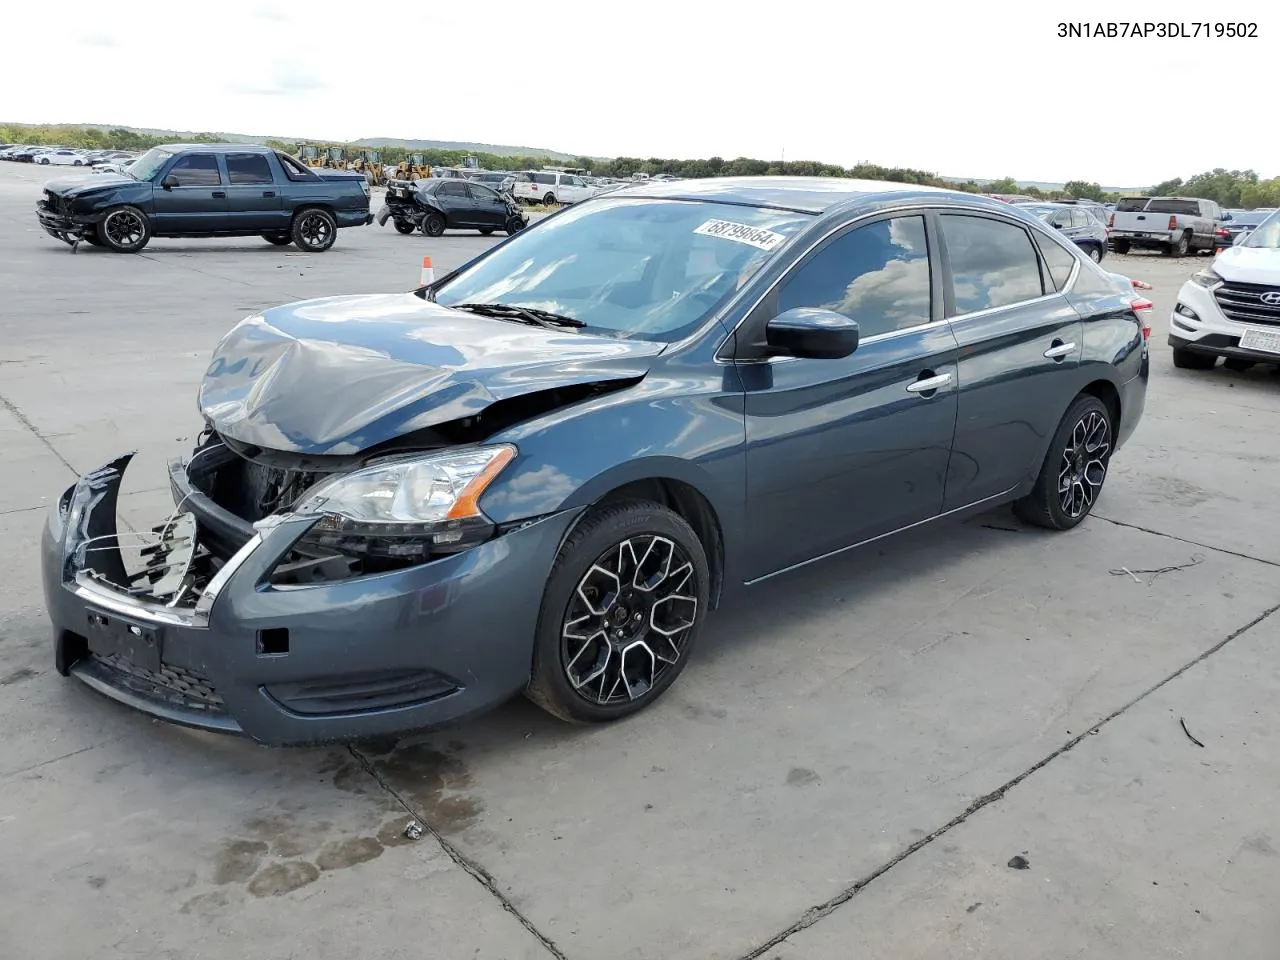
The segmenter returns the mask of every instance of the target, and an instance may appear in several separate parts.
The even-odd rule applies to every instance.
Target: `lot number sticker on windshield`
[[[730,221],[713,219],[705,222],[694,230],[695,234],[714,236],[753,246],[763,250],[772,250],[785,240],[785,236],[769,230]]]

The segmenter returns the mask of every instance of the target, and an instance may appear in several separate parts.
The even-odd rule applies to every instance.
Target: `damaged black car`
[[[529,221],[528,216],[513,197],[483,184],[450,178],[425,178],[414,181],[393,180],[388,183],[384,204],[375,216],[380,227],[390,220],[399,233],[410,234],[417,230],[430,237],[438,237],[448,229],[474,229],[487,236],[499,230],[511,235],[525,228]]]
[[[356,739],[436,726],[488,709],[521,692],[565,721],[615,721],[655,702],[689,663],[709,611],[751,585],[906,528],[1011,502],[1022,520],[1059,531],[1079,525],[1101,494],[1112,455],[1141,419],[1148,376],[1149,302],[1017,207],[949,191],[850,180],[747,178],[657,183],[586,201],[533,226],[430,285],[404,294],[337,297],[285,305],[245,319],[218,343],[197,394],[205,429],[192,453],[169,464],[174,509],[150,531],[129,534],[116,524],[116,499],[130,454],[87,474],[58,498],[43,534],[43,580],[59,671],[157,718],[280,744]]]

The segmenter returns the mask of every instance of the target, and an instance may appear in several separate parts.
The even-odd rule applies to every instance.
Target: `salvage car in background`
[[[1248,235],[1272,213],[1275,208],[1263,208],[1254,210],[1229,210],[1223,211],[1230,215],[1231,219],[1223,224],[1226,234],[1226,242],[1223,246],[1231,246],[1240,238]]]
[[[116,175],[92,174],[47,182],[36,210],[40,224],[50,235],[75,247],[81,241],[127,254],[141,251],[152,237],[217,237],[260,236],[276,246],[292,243],[309,252],[322,252],[333,246],[338,228],[366,225],[371,222],[369,187],[363,172],[310,168],[288,155],[266,147],[247,144],[175,144],[153,148]]]
[[[1202,250],[1213,251],[1219,244],[1218,230],[1229,218],[1214,201],[1197,198],[1173,197],[1150,198],[1122,198],[1109,218],[1110,242],[1117,253],[1124,254],[1133,249],[1158,249],[1167,256],[1185,256]]]
[[[65,148],[58,148],[44,151],[34,156],[34,163],[41,165],[59,165],[82,166],[87,165],[86,157],[81,151]]]
[[[1106,225],[1085,206],[1048,203],[1020,204],[1021,207],[1044,221],[1078,246],[1096,263],[1100,263],[1107,253],[1108,231]]]
[[[502,194],[481,183],[449,178],[429,178],[416,181],[393,180],[388,183],[384,205],[375,217],[380,226],[391,220],[399,233],[408,234],[419,228],[427,236],[438,237],[448,229],[474,229],[487,236],[501,229],[510,235],[524,228],[529,218],[510,195]]]
[[[1205,370],[1213,368],[1220,356],[1229,369],[1241,371],[1260,363],[1280,365],[1280,212],[1273,212],[1246,237],[1220,253],[1212,263],[1183,284],[1170,319],[1169,343],[1173,349],[1173,364],[1179,368]]]
[[[861,180],[778,177],[651,183],[597,198],[547,218],[417,292],[307,300],[248,317],[218,343],[198,394],[206,426],[191,457],[169,467],[176,512],[146,537],[119,533],[114,508],[129,454],[91,472],[54,499],[43,538],[43,580],[59,671],[161,719],[283,743],[378,736],[443,723],[489,708],[522,690],[554,715],[577,722],[618,720],[656,701],[688,663],[709,610],[756,583],[906,528],[1011,502],[1024,521],[1058,531],[1078,526],[1098,501],[1114,451],[1131,436],[1142,414],[1149,370],[1147,302],[1125,279],[1103,272],[1043,222],[1011,206],[952,191]]]

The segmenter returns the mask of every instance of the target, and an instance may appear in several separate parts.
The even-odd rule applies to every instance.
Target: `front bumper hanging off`
[[[74,247],[86,236],[96,230],[96,220],[88,218],[77,217],[57,209],[49,199],[43,199],[37,202],[37,218],[42,228],[51,236]]]
[[[316,518],[280,514],[254,525],[252,534],[197,591],[163,604],[135,585],[125,564],[129,535],[116,532],[116,501],[129,453],[85,476],[65,491],[49,514],[41,545],[44,593],[53,628],[57,669],[114,699],[168,722],[225,733],[242,733],[271,744],[310,743],[376,737],[439,725],[491,708],[521,690],[528,681],[536,623],[546,577],[563,536],[579,511],[564,511],[502,535],[471,550],[393,572],[303,586],[272,586],[270,573]],[[167,545],[182,564],[199,549],[210,519],[225,511],[188,482],[180,463],[171,472],[171,484],[193,542]],[[158,538],[177,527],[172,517]]]

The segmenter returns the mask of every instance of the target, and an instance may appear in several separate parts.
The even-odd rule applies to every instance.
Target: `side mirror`
[[[766,326],[766,341],[773,354],[812,359],[837,359],[849,356],[857,349],[859,341],[859,328],[857,322],[841,314],[821,308],[800,307],[787,310],[770,320]]]
[[[164,190],[168,190],[181,185],[180,182],[176,176],[170,174],[164,177],[161,184]]]

